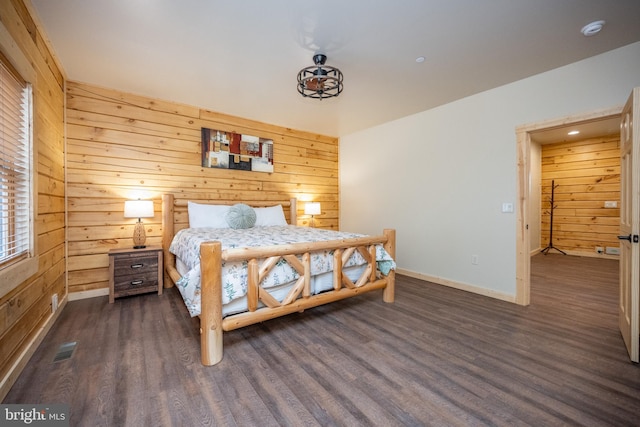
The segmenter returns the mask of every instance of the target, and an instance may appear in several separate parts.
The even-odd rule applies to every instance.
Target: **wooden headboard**
[[[189,198],[179,198],[170,192],[162,195],[162,243],[164,255],[165,272],[168,266],[175,266],[175,256],[169,252],[169,247],[175,234],[180,230],[189,227],[188,212],[188,201],[205,204],[232,205],[239,203],[243,203],[253,207],[268,207],[276,205],[282,205],[288,224],[297,225],[297,199],[293,198],[282,201],[252,201],[199,199],[191,197]],[[173,286],[174,277],[172,280],[164,280],[165,287],[169,287]]]

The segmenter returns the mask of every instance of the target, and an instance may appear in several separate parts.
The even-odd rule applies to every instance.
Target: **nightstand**
[[[126,249],[113,249],[109,251],[109,302],[113,303],[115,298],[157,291],[158,295],[161,295],[163,291],[163,253],[161,247],[154,246],[150,246],[143,249],[124,248]]]

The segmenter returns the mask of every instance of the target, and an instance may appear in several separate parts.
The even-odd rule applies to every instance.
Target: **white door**
[[[620,137],[621,167],[621,201],[620,224],[620,284],[619,307],[619,326],[631,360],[639,363],[640,343],[640,246],[638,239],[640,223],[640,89],[635,87],[622,112]]]

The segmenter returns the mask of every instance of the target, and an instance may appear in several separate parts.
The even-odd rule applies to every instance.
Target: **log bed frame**
[[[223,331],[229,331],[270,319],[378,289],[383,289],[383,300],[388,303],[394,302],[395,271],[391,270],[386,276],[376,268],[375,253],[375,244],[382,244],[391,257],[395,258],[395,229],[385,229],[383,235],[328,241],[268,246],[256,248],[240,248],[221,250],[221,243],[217,241],[203,243],[200,248],[201,268],[201,312],[200,316],[201,358],[203,365],[215,365],[223,358]],[[176,232],[188,226],[187,199],[178,199],[172,194],[164,194],[162,198],[162,221],[165,274],[165,287],[170,288],[181,278],[175,266],[175,256],[169,252],[169,247]],[[223,318],[222,309],[222,286],[221,269],[223,261],[249,261],[247,301],[248,311]],[[310,296],[310,252],[319,250],[334,250],[333,290]],[[275,264],[283,258],[301,275],[284,300],[280,303],[261,287],[261,281]],[[355,283],[342,273],[342,265],[357,249],[368,263],[365,271]],[[242,202],[255,207],[281,204],[284,208],[289,207],[289,224],[297,224],[297,209],[296,198],[285,202]],[[188,199],[198,203],[225,204],[232,205],[238,201],[217,201]],[[259,302],[265,306],[259,308]]]

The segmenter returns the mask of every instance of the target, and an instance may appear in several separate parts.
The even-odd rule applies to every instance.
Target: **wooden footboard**
[[[239,248],[222,251],[220,242],[205,242],[200,246],[201,276],[201,308],[200,323],[202,364],[214,365],[223,358],[223,332],[232,330],[309,308],[383,288],[383,301],[394,302],[395,271],[391,270],[386,276],[377,269],[375,245],[382,244],[391,257],[395,257],[395,230],[386,229],[381,236],[368,237],[252,248]],[[248,311],[223,318],[222,303],[222,284],[221,269],[223,262],[248,261],[247,303]],[[275,299],[261,285],[262,280],[281,259],[286,260],[299,274],[299,278],[282,302]],[[311,295],[311,251],[331,250],[334,254],[333,289],[319,294]],[[364,271],[354,283],[343,271],[342,266],[357,250],[367,263]],[[167,252],[174,232],[171,224],[171,235],[163,237],[167,277],[176,282],[180,275],[176,270],[174,257]],[[163,197],[163,208],[173,211],[173,201]],[[163,213],[163,230],[168,220]]]

